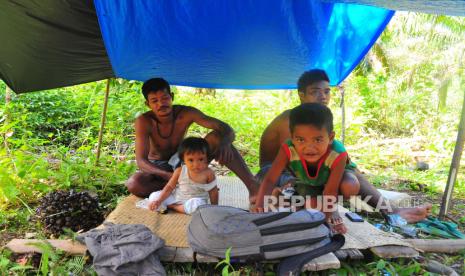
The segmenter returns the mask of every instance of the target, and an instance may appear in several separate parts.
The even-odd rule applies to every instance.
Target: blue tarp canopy
[[[443,12],[454,14],[465,14],[464,0],[456,1],[393,1],[265,0],[243,0],[239,1],[223,0],[120,0],[116,1],[98,0],[8,0],[0,2],[0,77],[15,91],[19,93],[53,88],[116,77],[143,81],[151,77],[162,76],[173,84],[199,87],[222,88],[261,89],[295,88],[298,76],[305,70],[312,68],[321,68],[327,71],[334,86],[346,78],[367,52],[387,25],[394,12],[386,8],[395,9],[416,8],[421,11],[439,9]]]
[[[173,84],[198,87],[260,89],[294,88],[298,77],[304,70],[312,68],[322,68],[326,70],[333,84],[337,84],[343,80],[361,60],[384,29],[394,12],[379,8],[347,4],[330,4],[317,1],[260,0],[244,1],[217,0],[207,1],[115,1],[95,0],[95,5],[107,52],[116,76],[130,79],[145,80],[154,76],[163,76]]]

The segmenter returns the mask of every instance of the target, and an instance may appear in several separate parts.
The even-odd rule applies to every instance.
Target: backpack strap
[[[313,259],[331,252],[333,252],[341,248],[345,244],[345,239],[343,235],[338,234],[331,237],[331,242],[321,248],[297,255],[292,256],[282,259],[280,263],[279,263],[277,275],[300,275],[303,266],[307,263]]]
[[[262,225],[270,223],[281,219],[290,215],[291,215],[291,212],[279,212],[272,215],[261,218],[256,219],[252,221],[251,222],[258,226],[262,226]]]
[[[277,251],[286,249],[292,247],[298,246],[306,244],[314,244],[324,240],[328,238],[326,235],[322,237],[305,239],[301,240],[294,241],[290,241],[279,243],[261,246],[260,249],[262,253],[273,251]]]
[[[307,229],[316,227],[324,223],[325,222],[324,218],[323,220],[311,222],[303,223],[297,223],[289,225],[283,225],[261,229],[260,230],[260,234],[263,236],[279,234],[283,233],[294,232]]]

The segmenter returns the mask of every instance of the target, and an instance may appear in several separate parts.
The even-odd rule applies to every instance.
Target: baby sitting
[[[149,210],[157,210],[163,213],[168,209],[172,209],[180,213],[191,214],[201,205],[210,203],[217,205],[219,195],[214,171],[208,167],[209,161],[209,146],[206,140],[202,138],[190,137],[183,140],[178,151],[179,157],[183,162],[182,166],[176,169],[168,182],[162,190],[151,193],[149,197]]]

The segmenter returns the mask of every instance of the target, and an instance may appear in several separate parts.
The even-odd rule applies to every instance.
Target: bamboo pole
[[[11,96],[12,92],[10,88],[6,85],[5,94],[5,108],[6,112],[5,115],[5,121],[4,125],[7,126],[10,122],[10,112],[8,108],[9,105],[11,101]],[[4,145],[6,150],[8,151],[9,149],[8,140],[7,142],[8,136],[8,132],[6,132],[4,136]]]
[[[7,85],[6,87],[5,100],[5,104],[8,105],[11,101],[11,92],[12,92],[10,88]]]
[[[96,161],[95,165],[98,165],[101,151],[101,146],[102,142],[103,132],[106,120],[106,115],[107,111],[108,101],[110,86],[110,79],[107,79],[105,95],[103,110],[101,118],[101,123],[99,131],[98,140],[96,157]]]
[[[457,175],[460,164],[461,155],[464,147],[465,137],[465,92],[463,102],[461,116],[459,126],[456,143],[452,159],[445,191],[443,195],[439,217],[440,219],[444,219],[445,215],[446,215],[450,208],[453,190]]]
[[[342,84],[338,86],[338,89],[340,93],[341,97],[341,101],[340,105],[341,109],[341,141],[343,145],[345,141],[345,90]]]

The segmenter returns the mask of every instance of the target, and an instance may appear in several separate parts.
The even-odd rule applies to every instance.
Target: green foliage
[[[0,253],[0,275],[8,275],[11,273],[13,273],[17,275],[21,275],[25,273],[28,270],[32,269],[34,267],[27,265],[23,266],[16,263],[10,260],[11,252],[10,252],[6,250],[2,250]]]
[[[239,275],[241,274],[237,271],[235,271],[233,266],[231,265],[230,260],[231,247],[230,247],[226,250],[225,255],[225,259],[224,259],[216,264],[215,268],[222,266],[222,276],[226,276],[230,275],[232,276]],[[229,271],[232,270],[232,272]]]
[[[36,275],[67,275],[71,273],[73,275],[85,275],[94,274],[93,270],[86,267],[86,256],[78,256],[69,258],[61,251],[56,249],[49,243],[45,239],[40,242],[37,242],[29,244],[38,248],[42,252],[40,262],[39,268]]]
[[[378,259],[374,261],[369,263],[361,262],[341,262],[341,268],[337,270],[330,270],[327,275],[333,275],[334,272],[337,276],[357,275],[406,275],[404,276],[413,275],[420,275],[425,273],[420,264],[414,260],[401,259],[388,261],[383,259]]]

